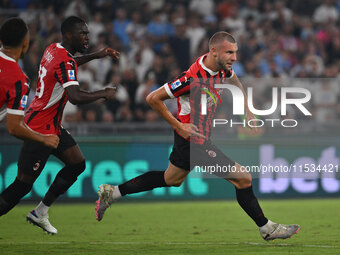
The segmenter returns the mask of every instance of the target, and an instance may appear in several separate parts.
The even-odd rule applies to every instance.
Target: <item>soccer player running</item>
[[[210,165],[232,166],[237,170],[221,177],[235,185],[237,201],[245,212],[252,218],[259,228],[260,233],[264,240],[285,239],[296,233],[301,228],[297,225],[285,225],[272,222],[265,217],[252,189],[252,179],[250,173],[241,171],[241,166],[230,159],[210,141],[211,123],[216,106],[207,109],[207,115],[202,115],[200,105],[201,95],[205,89],[213,88],[213,84],[224,83],[232,84],[240,88],[246,96],[243,87],[232,69],[232,65],[236,60],[237,44],[233,36],[225,32],[218,32],[209,39],[209,53],[199,57],[192,66],[173,81],[166,84],[157,90],[148,95],[147,100],[151,107],[171,125],[175,131],[174,143],[169,165],[166,171],[150,171],[118,186],[114,186],[106,184],[100,185],[98,193],[99,197],[96,208],[96,217],[98,221],[102,220],[105,210],[115,201],[125,195],[149,190],[159,187],[180,186],[194,166],[208,161]],[[179,111],[177,119],[169,112],[163,102],[171,98],[177,98]],[[254,115],[250,112],[247,105],[245,105],[247,115],[246,120],[254,119]]]
[[[0,121],[7,115],[6,121],[8,130],[11,135],[23,140],[30,140],[39,142],[49,147],[54,148],[58,147],[59,139],[57,135],[44,135],[36,132],[28,128],[24,123],[24,110],[27,103],[29,91],[29,79],[22,71],[17,62],[21,57],[22,59],[29,47],[29,32],[26,24],[21,18],[10,18],[4,22],[0,30],[0,40],[2,46],[0,50]]]
[[[77,52],[84,52],[89,46],[89,31],[85,21],[72,15],[61,24],[62,42],[51,44],[45,51],[41,61],[36,94],[34,99],[26,111],[24,121],[29,128],[37,132],[48,135],[58,135],[60,144],[55,148],[50,148],[41,143],[30,141],[25,141],[21,150],[18,163],[18,172],[16,180],[0,194],[0,215],[4,215],[16,205],[31,189],[36,179],[42,171],[48,158],[52,153],[66,165],[58,173],[45,196],[35,209],[28,213],[27,220],[41,228],[48,233],[57,234],[57,230],[50,223],[48,219],[48,211],[53,202],[61,195],[67,191],[85,169],[85,159],[78,145],[68,131],[61,126],[62,117],[65,104],[68,100],[73,104],[89,103],[99,99],[113,99],[116,89],[111,87],[92,92],[85,91],[79,88],[79,84],[77,80],[77,71],[78,65],[83,64],[93,59],[109,56],[117,60],[119,53],[108,47],[94,53],[77,57],[72,56]]]

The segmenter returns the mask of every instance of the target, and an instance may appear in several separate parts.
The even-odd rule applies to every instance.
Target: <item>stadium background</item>
[[[1,0],[0,5],[0,21],[13,16],[19,16],[28,23],[31,36],[30,50],[20,64],[31,80],[30,101],[34,96],[40,60],[44,50],[50,43],[60,41],[60,24],[65,17],[72,15],[80,16],[86,20],[90,31],[90,53],[107,45],[121,52],[119,62],[113,62],[108,58],[93,61],[79,68],[78,77],[82,88],[93,90],[112,84],[117,84],[119,89],[116,98],[109,102],[99,102],[82,106],[66,105],[63,123],[76,138],[87,160],[87,169],[62,199],[66,201],[93,201],[96,197],[97,186],[102,183],[118,184],[146,171],[166,169],[172,142],[172,131],[145,103],[146,95],[187,69],[197,57],[207,52],[208,38],[217,31],[225,30],[236,36],[239,45],[238,61],[233,68],[245,86],[251,86],[256,89],[255,104],[258,109],[264,109],[271,100],[271,86],[291,86],[308,88],[313,94],[308,107],[313,116],[308,118],[291,109],[288,116],[299,121],[297,128],[265,128],[255,136],[240,128],[221,128],[215,130],[217,143],[232,158],[244,165],[274,164],[278,165],[303,164],[307,163],[339,165],[339,118],[340,114],[339,93],[340,36],[339,23],[340,1],[297,0],[283,1],[257,0],[241,1],[184,0],[168,1],[163,0],[151,1],[121,0],[76,1]],[[262,177],[254,175],[254,189],[259,197],[281,198],[294,197],[338,197],[340,188],[337,172],[329,175],[313,172],[298,177],[291,173]],[[222,199],[234,198],[234,188],[222,180],[208,178],[192,173],[182,187],[156,190],[135,195],[126,199],[165,200]],[[0,191],[9,185],[16,176],[16,162],[21,142],[7,134],[6,123],[0,123]],[[61,166],[60,162],[51,157],[42,174],[36,182],[32,191],[25,199],[35,201],[42,197]],[[227,118],[230,114],[231,99],[224,95],[222,108],[217,115],[221,118]],[[176,114],[175,101],[166,104]]]

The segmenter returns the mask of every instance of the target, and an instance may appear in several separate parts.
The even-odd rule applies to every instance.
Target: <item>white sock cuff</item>
[[[41,215],[45,215],[47,214],[50,207],[46,205],[41,201],[35,209],[38,214]]]
[[[121,194],[118,186],[114,186],[113,197],[115,199],[121,198],[123,196]]]
[[[258,228],[262,231],[265,232],[266,232],[270,231],[273,225],[274,224],[276,224],[268,219],[268,222],[263,226]]]

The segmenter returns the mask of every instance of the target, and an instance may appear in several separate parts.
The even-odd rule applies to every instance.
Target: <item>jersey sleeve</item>
[[[190,86],[193,80],[193,78],[187,72],[183,72],[182,74],[177,77],[173,80],[169,82],[164,84],[163,86],[165,89],[170,98],[176,98],[182,95],[189,94],[190,92]]]
[[[20,115],[24,115],[24,111],[26,107],[28,101],[29,87],[29,83],[28,79],[24,78],[19,80],[18,80],[13,84],[10,85],[6,95],[8,99],[7,106],[7,113],[11,114]]]
[[[73,59],[67,59],[65,60],[60,62],[58,66],[57,65],[56,75],[57,79],[62,85],[64,89],[69,86],[74,85],[79,85],[77,78],[77,65]]]

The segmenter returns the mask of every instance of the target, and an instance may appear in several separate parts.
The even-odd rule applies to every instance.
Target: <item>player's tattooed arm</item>
[[[75,61],[76,61],[78,66],[79,66],[88,62],[94,59],[98,59],[103,58],[107,56],[111,57],[114,60],[118,60],[119,58],[119,52],[111,48],[107,47],[96,52],[80,56],[78,56],[74,57]]]

